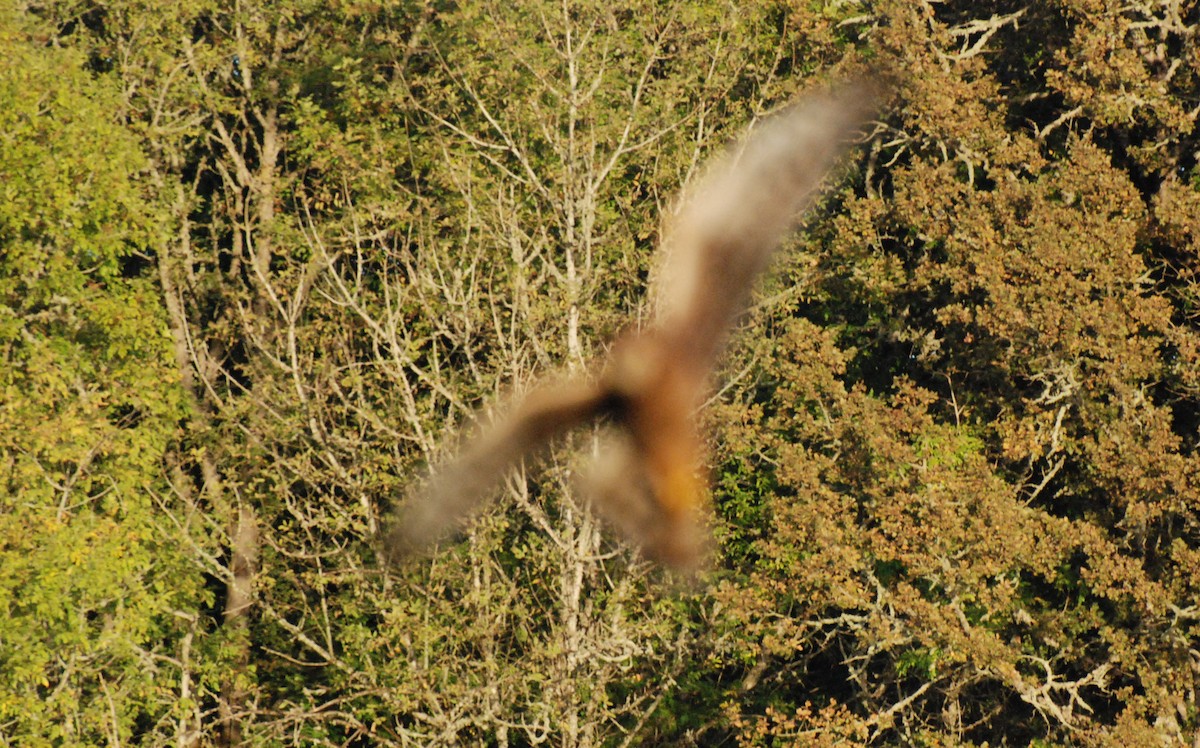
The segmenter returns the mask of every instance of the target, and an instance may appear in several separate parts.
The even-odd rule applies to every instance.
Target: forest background
[[[0,745],[467,745],[1200,745],[1200,88],[1200,9],[1194,0],[707,2],[622,0],[544,2],[50,0],[5,4],[0,17]],[[682,586],[623,547],[589,515],[570,477],[595,437],[582,433],[538,469],[509,478],[501,501],[441,554],[394,570],[380,564],[372,539],[389,508],[475,412],[548,371],[579,370],[623,328],[644,321],[660,218],[705,157],[790,98],[871,64],[900,71],[894,94],[829,195],[782,252],[737,334],[702,415],[712,447],[717,559],[701,585]]]

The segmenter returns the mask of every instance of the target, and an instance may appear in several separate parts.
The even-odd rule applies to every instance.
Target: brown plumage
[[[411,499],[385,537],[386,551],[395,559],[433,543],[462,522],[492,492],[511,466],[544,450],[555,437],[598,418],[608,418],[614,426],[591,477],[590,497],[596,510],[652,558],[679,569],[696,570],[704,557],[703,517],[708,501],[707,483],[700,476],[703,448],[692,417],[706,390],[709,373],[733,323],[772,252],[800,212],[813,201],[828,170],[874,109],[874,86],[856,84],[831,95],[809,97],[757,125],[739,147],[715,162],[667,226],[657,296],[661,311],[653,328],[618,338],[596,381],[561,384],[535,389],[511,414],[479,432],[456,459],[434,472],[426,488]]]

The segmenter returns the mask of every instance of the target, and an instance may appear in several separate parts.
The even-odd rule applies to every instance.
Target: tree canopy
[[[47,0],[0,11],[0,735],[3,745],[540,745],[1182,745],[1200,740],[1200,442],[1200,6],[1195,2],[772,2],[398,2]],[[738,330],[701,416],[712,451],[717,559],[699,585],[682,585],[622,544],[591,515],[572,477],[598,436],[589,432],[506,479],[501,500],[436,555],[396,568],[381,563],[375,538],[393,506],[474,417],[551,371],[579,372],[623,330],[646,322],[662,218],[709,154],[793,97],[866,69],[885,69],[896,80],[885,109],[776,261]]]

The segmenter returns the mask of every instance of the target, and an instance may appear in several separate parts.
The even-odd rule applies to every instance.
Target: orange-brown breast
[[[643,462],[654,498],[669,521],[692,521],[696,512],[707,500],[707,487],[698,475],[702,458],[702,445],[694,425],[693,414],[704,386],[705,373],[692,366],[690,357],[678,350],[671,340],[662,334],[649,333],[620,341],[614,348],[613,365],[606,376],[614,391],[619,393],[623,405],[621,417]]]

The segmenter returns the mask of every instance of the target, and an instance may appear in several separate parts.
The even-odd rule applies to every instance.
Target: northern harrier
[[[782,237],[819,192],[823,178],[874,110],[874,87],[860,84],[829,95],[809,97],[757,125],[740,146],[715,162],[665,228],[664,257],[658,291],[661,311],[653,327],[618,338],[594,381],[547,385],[533,391],[506,417],[477,433],[457,458],[434,472],[427,486],[404,507],[384,539],[387,553],[396,558],[433,543],[461,523],[493,492],[510,467],[541,452],[556,437],[573,428],[604,417],[614,425],[590,487],[593,506],[650,557],[678,569],[693,570],[700,564],[706,546],[702,523],[708,500],[707,482],[699,476],[704,449],[692,417],[706,390],[709,373],[733,322],[747,302],[754,282]]]

